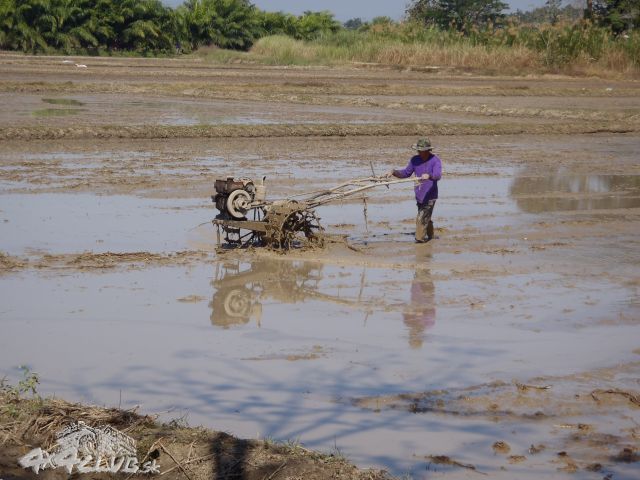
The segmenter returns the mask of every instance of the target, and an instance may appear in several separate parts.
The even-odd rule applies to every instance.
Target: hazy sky
[[[306,10],[317,11],[328,10],[334,13],[337,19],[343,22],[352,18],[359,17],[367,21],[377,16],[388,16],[394,19],[400,19],[404,13],[408,0],[252,0],[253,4],[266,11],[282,11],[295,14],[300,14]],[[544,5],[545,0],[503,0],[515,11],[516,9],[527,10]],[[174,6],[181,4],[184,0],[163,0],[166,4]]]

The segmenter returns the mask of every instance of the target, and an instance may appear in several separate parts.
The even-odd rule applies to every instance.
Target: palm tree
[[[15,11],[16,9],[15,0],[0,0],[0,48],[5,49],[11,49],[12,47],[9,42],[11,37],[10,35],[13,29],[15,17]]]
[[[35,53],[48,50],[48,45],[42,33],[44,24],[45,30],[50,4],[49,0],[25,0],[16,5],[14,16],[14,22],[10,33],[11,41],[15,49],[19,49],[28,52]]]
[[[0,0],[0,48],[17,49],[33,53],[54,50],[67,53],[105,48],[109,51],[128,50],[143,52],[158,51],[171,51],[180,43],[190,43],[194,49],[203,44],[207,45],[214,44],[224,48],[248,49],[263,32],[257,10],[249,0],[188,0],[175,11],[163,5],[161,0]]]
[[[48,30],[43,34],[49,46],[68,53],[86,47],[93,47],[97,46],[98,42],[91,29],[90,16],[88,10],[81,8],[79,0],[52,0],[50,7],[50,14],[46,16],[44,21],[48,22]]]
[[[186,0],[181,14],[185,16],[188,30],[191,38],[192,48],[196,49],[200,45],[215,45],[225,48],[248,50],[260,33],[260,23],[254,6],[247,0]]]

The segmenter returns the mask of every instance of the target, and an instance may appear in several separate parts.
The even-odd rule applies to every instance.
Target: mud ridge
[[[352,404],[365,409],[382,410],[380,409],[405,410],[415,413],[437,412],[447,414],[472,416],[481,415],[508,420],[517,418],[534,419],[595,415],[604,409],[620,408],[626,410],[632,410],[640,407],[640,396],[632,388],[603,390],[596,387],[595,380],[611,376],[613,372],[629,374],[637,373],[640,369],[640,362],[631,362],[613,369],[605,368],[565,377],[537,377],[525,383],[497,381],[458,389],[435,390],[386,396],[364,397],[351,399]]]
[[[0,128],[0,140],[84,139],[95,138],[149,139],[168,138],[258,138],[281,137],[337,137],[380,136],[418,136],[427,131],[432,135],[480,135],[549,134],[629,133],[640,131],[640,125],[616,124],[573,123],[561,125],[495,124],[485,125],[420,124],[312,124],[241,125],[179,126],[80,126],[59,128],[50,126],[8,127]]]
[[[368,97],[372,95],[403,96],[407,95],[432,96],[534,97],[538,96],[607,98],[637,96],[637,87],[620,87],[608,90],[597,84],[585,86],[538,86],[501,84],[488,86],[481,85],[448,86],[407,84],[404,77],[390,79],[388,83],[378,83],[369,76],[357,76],[344,82],[339,81],[335,75],[343,70],[332,70],[333,75],[320,79],[316,76],[311,80],[300,70],[293,70],[282,76],[282,72],[278,72],[278,78],[271,78],[265,83],[256,82],[251,76],[251,71],[220,72],[219,68],[207,72],[207,77],[216,79],[214,83],[191,78],[188,71],[178,80],[172,76],[172,82],[147,82],[134,84],[112,81],[54,81],[0,82],[0,92],[39,93],[89,93],[155,95],[162,94],[186,97],[236,100],[285,101],[290,102],[335,104],[342,103],[343,99],[331,98],[337,95],[360,95]],[[153,73],[157,78],[167,71],[165,67]],[[460,80],[456,75],[438,80]],[[43,73],[40,65],[37,71],[38,76]],[[51,70],[47,74],[54,75],[59,71]],[[259,71],[264,76],[264,66]],[[136,69],[136,79],[141,73]]]
[[[135,268],[140,268],[148,266],[158,266],[183,265],[204,260],[209,257],[209,253],[194,251],[181,251],[169,253],[134,252],[115,253],[111,252],[96,253],[88,252],[77,254],[46,254],[33,258],[12,256],[0,253],[0,273],[28,269],[65,269],[88,270],[112,269],[120,267]]]

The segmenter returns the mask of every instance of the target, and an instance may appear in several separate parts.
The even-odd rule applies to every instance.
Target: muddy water
[[[206,195],[179,195],[181,181],[197,180],[200,173],[232,170],[214,144],[189,153],[187,162],[121,153],[132,179],[179,176],[171,184],[143,183],[127,195],[100,195],[74,192],[55,172],[46,173],[24,159],[25,175],[3,177],[0,211],[1,250],[10,256],[39,258],[39,266],[3,271],[0,277],[2,333],[0,340],[0,375],[17,378],[17,365],[28,364],[42,376],[41,391],[74,400],[163,412],[166,419],[188,414],[188,421],[245,436],[294,440],[325,451],[338,449],[358,464],[376,466],[417,478],[478,476],[473,471],[432,464],[427,455],[445,455],[499,478],[563,477],[556,452],[567,451],[578,459],[583,478],[602,478],[583,469],[596,461],[617,478],[634,478],[638,465],[611,461],[623,446],[637,444],[638,409],[619,403],[603,404],[600,410],[571,403],[577,394],[589,399],[591,390],[612,388],[637,390],[640,243],[637,238],[640,190],[637,168],[622,161],[612,163],[615,174],[594,173],[588,154],[578,162],[562,157],[560,169],[548,163],[513,167],[513,147],[504,142],[505,158],[488,158],[481,145],[457,145],[465,161],[449,161],[436,210],[437,240],[423,246],[412,243],[414,205],[410,186],[390,188],[368,198],[366,220],[360,199],[318,210],[329,233],[345,233],[359,253],[335,244],[325,251],[292,253],[286,256],[265,252],[228,252],[182,263],[130,267],[128,260],[103,267],[61,268],[43,255],[115,252],[171,253],[197,249],[214,252],[215,234],[207,222],[215,213]],[[285,195],[332,183],[336,175],[359,176],[362,168],[336,153],[331,164],[308,173],[313,157],[244,157],[246,175],[265,167],[274,173],[272,195]],[[69,172],[99,190],[114,178],[94,167],[107,159],[79,154],[51,156],[58,172]],[[577,446],[569,425],[583,422],[609,440],[594,447]],[[511,381],[552,386],[555,410],[533,393],[520,394]],[[513,454],[528,457],[518,465],[491,450],[495,441],[507,441]],[[424,406],[413,399],[432,391],[449,392],[442,406]],[[63,193],[36,193],[53,180]],[[490,382],[504,382],[512,393],[493,391]],[[634,142],[620,138],[622,159]],[[547,445],[539,456],[528,453],[531,445]],[[487,407],[470,391],[491,397]],[[604,375],[597,369],[627,365]],[[458,405],[468,397],[471,407]]]
[[[141,251],[160,252],[172,252],[186,249],[185,232],[202,222],[209,212],[209,205],[202,205],[202,201],[132,199],[126,196],[99,196],[84,194],[42,194],[38,195],[17,194],[2,196],[0,234],[3,238],[2,251],[14,255],[21,255],[38,252],[67,254],[88,251],[96,253]],[[180,209],[181,215],[173,214]]]
[[[640,208],[640,176],[610,175],[572,175],[562,169],[551,171],[549,176],[541,178],[522,175],[511,185],[511,192],[517,199],[517,204],[522,210],[534,213],[563,210],[586,210]]]
[[[419,271],[345,267],[284,260],[257,260],[253,262],[229,262],[218,270],[218,265],[156,269],[138,272],[54,276],[23,273],[2,278],[4,338],[19,339],[16,345],[3,344],[2,365],[26,361],[43,375],[45,392],[102,404],[132,406],[139,404],[149,411],[175,410],[169,417],[188,412],[190,421],[248,436],[265,435],[281,439],[299,439],[309,446],[330,450],[335,444],[358,463],[383,465],[397,472],[420,467],[411,454],[447,453],[459,456],[461,446],[474,441],[481,450],[518,428],[508,422],[495,424],[481,418],[466,422],[435,415],[361,411],[351,405],[351,398],[470,386],[481,381],[527,379],[540,373],[564,375],[626,359],[637,345],[637,325],[597,325],[606,315],[628,311],[629,290],[611,288],[607,281],[587,281],[579,291],[550,274],[523,278],[511,276],[486,286],[475,280],[445,280],[439,269]],[[470,298],[494,298],[485,306],[469,307]],[[525,292],[539,299],[520,301],[514,314],[509,308]],[[535,442],[544,435],[525,432],[523,442]],[[585,304],[605,291],[608,298],[594,306]],[[437,432],[448,429],[446,452]],[[604,334],[617,351],[601,347]],[[438,262],[437,255],[430,259],[417,255],[416,260]],[[538,312],[536,318],[526,318],[530,312]]]

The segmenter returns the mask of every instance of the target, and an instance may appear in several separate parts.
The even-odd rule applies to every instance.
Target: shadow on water
[[[274,369],[257,371],[246,363],[219,359],[214,367],[205,372],[167,369],[157,366],[134,366],[117,377],[84,387],[90,390],[102,388],[118,389],[145,397],[176,398],[187,396],[196,402],[189,407],[190,414],[209,418],[211,427],[225,430],[218,421],[247,422],[260,425],[260,435],[280,440],[300,441],[308,446],[326,451],[334,445],[340,448],[355,438],[365,451],[372,446],[366,463],[381,465],[393,472],[399,473],[407,469],[407,459],[398,456],[396,452],[380,453],[379,442],[400,443],[406,431],[418,429],[425,442],[420,448],[426,452],[438,452],[438,445],[429,443],[428,439],[436,438],[440,434],[478,435],[493,439],[500,435],[501,425],[480,420],[468,419],[452,424],[451,419],[430,413],[392,412],[374,413],[350,406],[339,400],[343,395],[376,395],[396,389],[373,371],[368,372],[364,387],[362,374],[347,367],[334,375],[330,382],[317,380],[324,372],[303,371],[294,376],[283,374]],[[250,443],[220,433],[211,447],[215,460],[217,478],[244,478],[243,460],[249,455]],[[327,391],[321,393],[336,399],[319,402],[309,402],[307,397],[323,384]],[[434,373],[428,383],[434,386],[446,384],[448,380],[443,374],[439,376]],[[530,430],[524,425],[518,432],[524,435]],[[380,360],[393,362],[393,358],[388,356]],[[165,379],[160,382],[140,379]],[[468,382],[476,381],[469,376]],[[384,432],[384,440],[379,437]]]
[[[548,211],[570,211],[636,208],[640,207],[640,175],[578,175],[564,168],[559,168],[550,171],[544,176],[540,176],[534,172],[533,168],[525,168],[520,172],[511,185],[510,194],[515,200],[521,210],[528,213],[538,213]]]

